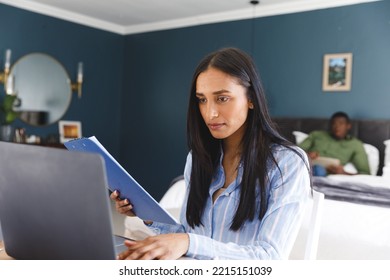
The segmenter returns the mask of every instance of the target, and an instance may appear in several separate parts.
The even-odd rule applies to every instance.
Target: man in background
[[[330,119],[330,131],[312,131],[309,135],[299,146],[306,151],[310,159],[313,160],[323,157],[338,159],[341,163],[338,165],[330,165],[326,167],[318,165],[313,165],[313,176],[325,176],[328,174],[336,174],[355,175],[351,173],[344,171],[344,165],[351,162],[355,167],[358,174],[370,174],[368,159],[362,142],[349,134],[351,127],[351,122],[349,116],[343,112],[335,112]]]

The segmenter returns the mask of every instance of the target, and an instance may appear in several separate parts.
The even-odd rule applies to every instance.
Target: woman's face
[[[196,96],[199,102],[199,109],[204,121],[213,137],[219,139],[226,139],[233,136],[239,138],[236,140],[240,141],[245,130],[245,125],[249,109],[253,108],[252,103],[248,100],[246,88],[240,84],[238,79],[227,74],[217,69],[211,67],[199,75],[196,82]]]

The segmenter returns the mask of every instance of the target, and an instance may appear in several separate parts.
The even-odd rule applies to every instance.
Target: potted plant
[[[15,131],[11,124],[13,123],[16,118],[18,118],[19,114],[19,113],[13,110],[13,108],[14,104],[17,99],[17,96],[15,95],[6,94],[0,104],[0,117],[1,115],[0,122],[0,139],[1,141],[5,141],[12,142],[14,137]]]

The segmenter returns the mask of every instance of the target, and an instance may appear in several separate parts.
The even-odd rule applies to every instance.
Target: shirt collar
[[[222,147],[221,147],[219,163],[216,169],[215,173],[213,177],[213,180],[210,187],[210,192],[211,196],[217,189],[223,187],[225,180],[225,175],[222,163],[224,155],[224,153]],[[232,184],[228,186],[227,190],[228,192],[232,192],[234,190],[241,184],[243,171],[243,163],[241,160],[238,167],[238,171],[236,179]]]

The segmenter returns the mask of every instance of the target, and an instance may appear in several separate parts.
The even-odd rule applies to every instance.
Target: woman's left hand
[[[126,259],[131,260],[148,260],[159,259],[163,260],[172,259],[177,259],[184,255],[188,251],[189,243],[189,238],[188,234],[184,233],[174,233],[170,234],[163,234],[149,237],[143,240],[135,241],[126,240],[125,245],[129,248],[123,252],[118,255],[118,259],[122,260]]]

